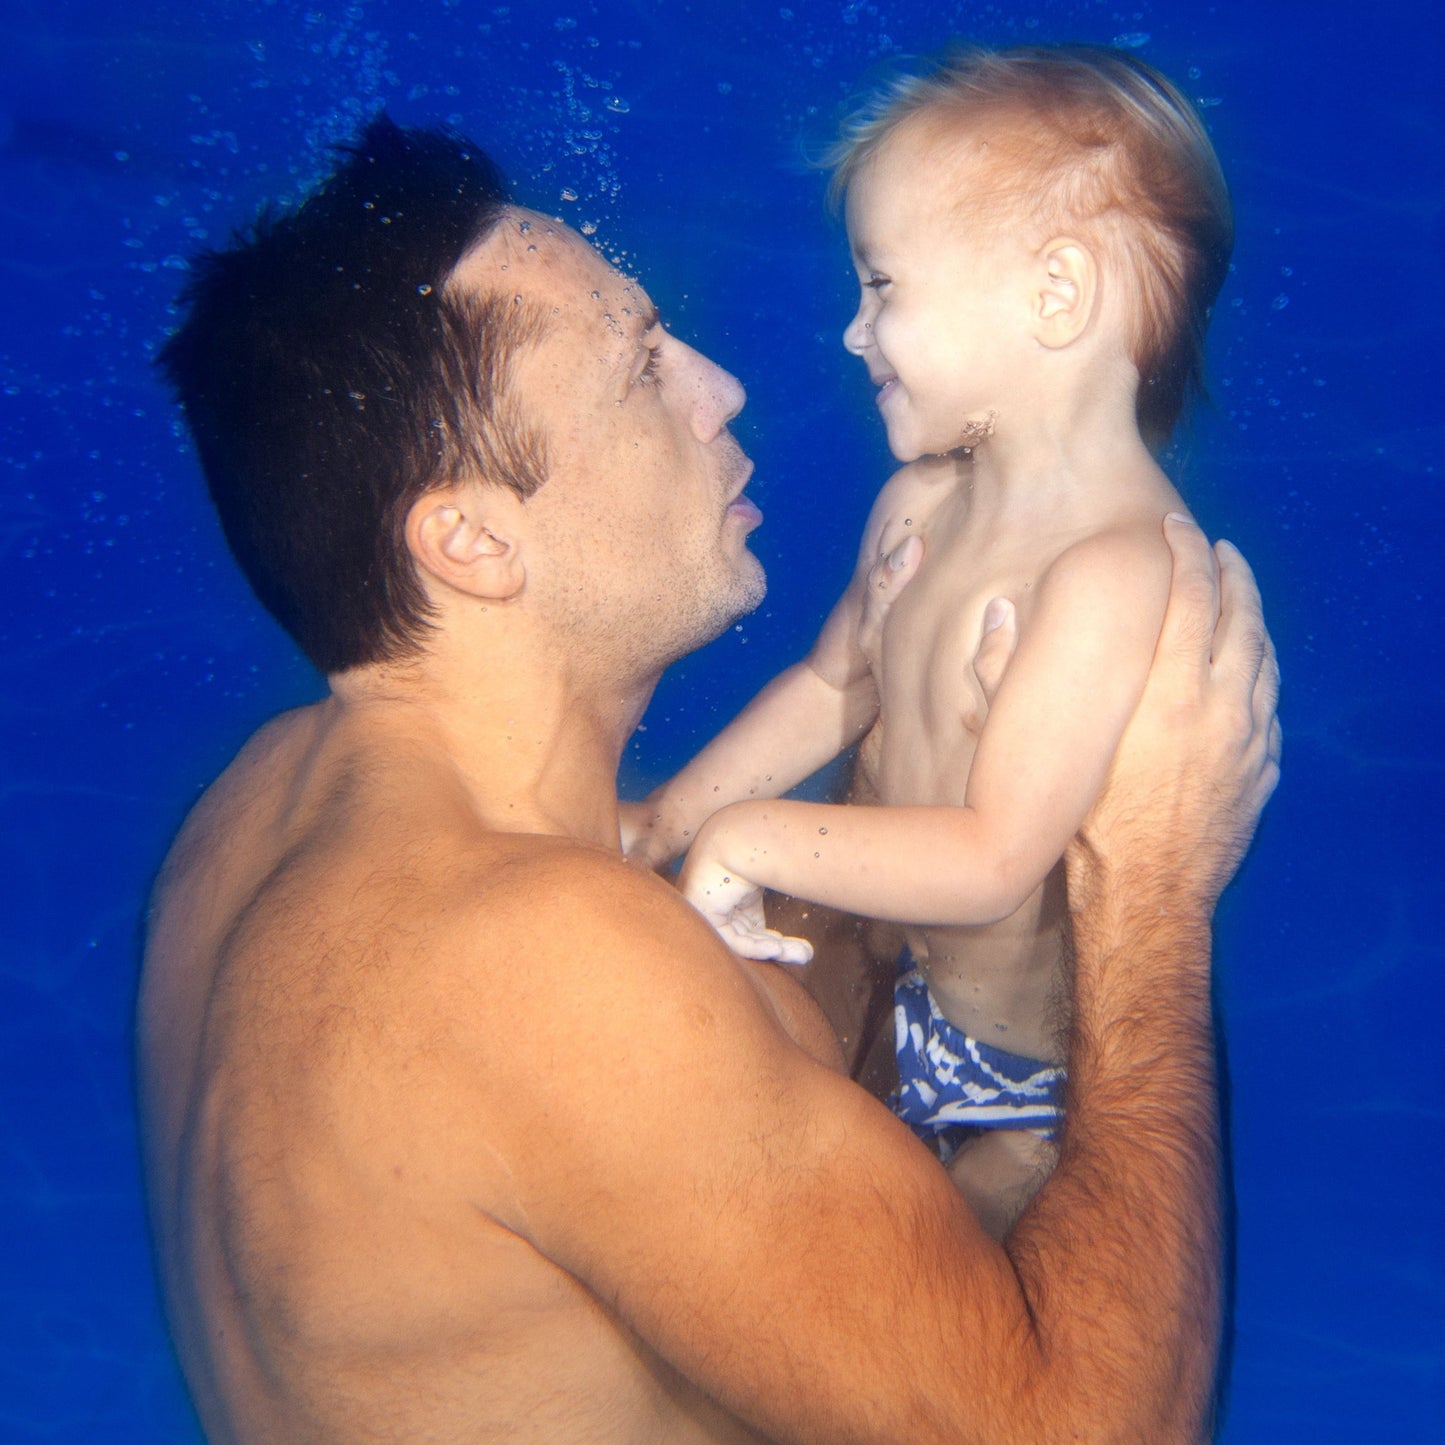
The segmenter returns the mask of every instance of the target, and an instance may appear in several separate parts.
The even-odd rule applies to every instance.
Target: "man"
[[[647,297],[566,228],[506,203],[492,168],[465,143],[377,122],[317,198],[197,272],[188,320],[163,358],[185,404],[229,542],[260,594],[330,679],[329,698],[263,728],[196,807],[159,881],[140,1004],[141,1094],[151,1208],[167,1308],[203,1425],[215,1441],[1195,1439],[1205,1429],[1218,1329],[1217,1149],[1208,998],[1208,918],[1277,776],[1273,665],[1247,569],[1231,550],[1217,572],[1197,531],[1175,527],[1176,583],[1158,661],[1107,792],[1069,861],[1077,908],[1070,1109],[1058,1170],[1001,1249],[982,1232],[933,1158],[884,1108],[836,1071],[838,1048],[810,999],[778,969],[737,960],[667,884],[620,859],[614,770],[662,668],[758,603],[763,578],[744,541],[758,517],[741,493],[750,468],[725,428],[744,400],[737,382],[662,329]],[[995,682],[1007,627],[976,666]],[[879,567],[882,600],[907,577]]]

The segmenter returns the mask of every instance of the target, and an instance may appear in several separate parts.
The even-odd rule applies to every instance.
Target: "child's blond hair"
[[[883,88],[849,120],[825,161],[834,170],[830,192],[836,202],[867,159],[905,122],[937,125],[941,142],[964,125],[988,122],[988,172],[958,199],[958,213],[977,223],[1024,225],[1039,243],[1065,231],[1098,246],[1134,292],[1131,359],[1140,375],[1137,413],[1141,433],[1154,445],[1167,440],[1191,391],[1202,391],[1203,338],[1212,306],[1227,272],[1233,240],[1232,210],[1218,160],[1194,108],[1167,79],[1132,55],[1102,47],[1060,46],[950,50],[924,73],[904,75]]]

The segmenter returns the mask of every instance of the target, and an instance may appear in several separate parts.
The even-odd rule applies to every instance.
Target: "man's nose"
[[[695,436],[702,442],[711,442],[743,408],[746,401],[746,393],[741,383],[729,372],[699,354],[694,352],[697,391],[692,409],[692,423]]]

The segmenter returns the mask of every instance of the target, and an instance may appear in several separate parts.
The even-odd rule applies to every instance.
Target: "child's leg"
[[[1002,1240],[1054,1167],[1058,1151],[1055,1144],[1030,1131],[996,1129],[983,1131],[964,1142],[947,1166],[952,1178],[985,1229],[996,1239]]]

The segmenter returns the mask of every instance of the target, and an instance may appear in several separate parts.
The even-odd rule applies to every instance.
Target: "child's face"
[[[1014,239],[969,224],[967,206],[958,204],[959,161],[952,156],[942,165],[936,148],[900,129],[863,165],[848,188],[846,211],[850,247],[862,290],[858,312],[843,335],[846,348],[866,362],[894,456],[904,462],[969,444],[988,431],[1026,379],[1025,364],[1029,353],[1028,254]],[[963,159],[963,183],[978,167]]]

